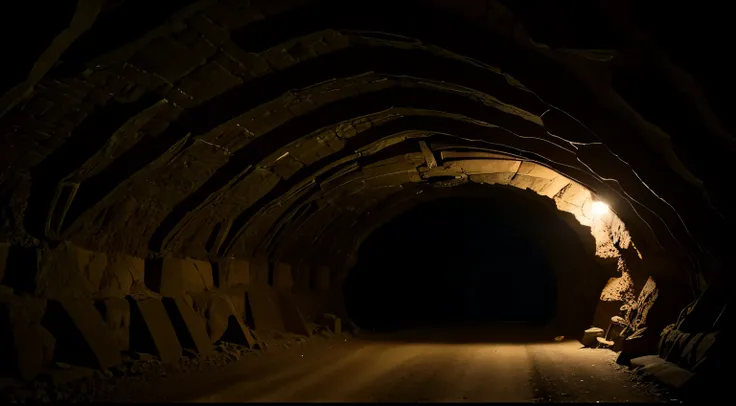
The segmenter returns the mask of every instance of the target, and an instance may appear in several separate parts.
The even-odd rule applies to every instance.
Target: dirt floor
[[[127,380],[98,400],[137,401],[253,402],[280,401],[414,402],[421,401],[479,402],[502,401],[533,402],[673,402],[666,393],[649,383],[637,381],[634,374],[615,364],[616,353],[601,349],[585,349],[575,340],[554,341],[552,336],[545,338],[533,337],[508,339],[494,333],[460,332],[456,334],[427,331],[416,331],[409,333],[385,335],[337,336],[330,339],[319,336],[285,350],[271,352],[265,355],[249,355],[225,366],[204,371],[175,373],[145,382]]]

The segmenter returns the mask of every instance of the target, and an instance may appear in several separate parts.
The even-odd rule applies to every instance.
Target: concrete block
[[[56,343],[54,337],[43,327],[38,323],[17,325],[13,326],[6,324],[7,320],[3,320],[0,324],[0,374],[8,376],[14,376],[26,381],[31,381],[39,375],[44,367],[52,361]]]
[[[263,285],[267,285],[269,281],[269,273],[270,265],[267,259],[259,257],[256,257],[249,259],[250,267],[250,280],[251,284]]]
[[[40,251],[38,273],[36,278],[37,294],[51,298],[90,298],[98,293],[103,283],[109,284],[111,278],[104,277],[108,266],[108,258],[106,254],[80,248],[70,243],[66,242],[50,251]],[[119,297],[119,293],[114,293]],[[110,289],[109,285],[106,290]]]
[[[236,307],[230,299],[227,293],[219,292],[207,292],[192,296],[194,304],[194,310],[202,317],[206,320],[207,330],[211,342],[220,341],[224,341],[254,347],[256,343],[242,319],[237,316],[236,311]]]
[[[251,348],[259,348],[259,344],[251,333],[248,327],[234,316],[228,317],[228,325],[225,332],[220,339],[221,341],[239,344]]]
[[[630,364],[632,368],[636,368],[654,364],[660,364],[666,362],[666,361],[657,355],[648,355],[646,356],[638,357],[631,359]]]
[[[155,354],[159,356],[162,362],[171,363],[178,361],[182,355],[182,347],[164,306],[161,300],[153,299],[138,300],[128,295],[127,299],[130,304],[131,311],[130,340],[130,349],[138,352]]]
[[[295,297],[291,294],[287,292],[279,292],[280,306],[284,322],[284,326],[286,331],[293,333],[307,336],[311,336],[311,331],[299,308]]]
[[[110,298],[102,300],[95,301],[95,306],[103,317],[117,345],[118,351],[125,351],[129,349],[130,337],[130,305],[127,300],[120,298]]]
[[[294,284],[291,265],[284,263],[279,263],[275,265],[274,270],[273,285],[276,290],[281,291],[290,291]]]
[[[219,275],[219,288],[228,288],[240,285],[249,285],[250,281],[250,265],[249,261],[232,259],[228,259],[220,262],[218,267]]]
[[[602,328],[594,327],[585,330],[581,343],[586,347],[593,348],[598,345],[597,337],[603,337],[604,331]]]
[[[247,292],[247,304],[253,318],[252,322],[255,330],[266,330],[282,332],[286,330],[282,313],[280,300],[276,291],[269,286],[251,286]]]
[[[247,327],[239,317],[237,317],[235,307],[226,293],[218,292],[207,292],[196,295],[193,295],[194,309],[198,314],[206,320],[207,331],[210,338],[211,342],[222,341],[230,342],[248,346],[254,348],[257,344]]]
[[[183,297],[175,298],[165,297],[163,301],[164,306],[175,330],[182,348],[192,350],[203,356],[208,356],[212,354],[212,343],[208,335],[204,319],[197,314],[189,304],[185,301]]]
[[[240,286],[231,288],[224,290],[220,290],[221,293],[226,295],[229,301],[233,308],[234,313],[238,319],[245,323],[246,323],[246,316],[248,311],[247,307],[246,290],[245,286],[241,285]]]
[[[57,343],[55,355],[55,361],[94,368],[106,369],[121,363],[120,352],[113,336],[102,317],[95,308],[91,299],[66,299],[50,300],[42,323],[56,339]]]
[[[689,369],[694,365],[695,361],[695,355],[697,346],[705,335],[704,333],[699,333],[694,335],[689,338],[680,355],[678,365],[684,368]]]
[[[112,297],[123,298],[131,293],[132,287],[137,283],[143,281],[144,269],[144,259],[126,255],[118,255],[108,257],[108,266],[97,289],[97,297],[104,298]]]
[[[663,362],[651,363],[640,368],[637,372],[640,374],[653,377],[653,379],[661,383],[674,388],[679,388],[689,381],[694,375],[693,373],[670,362]]]
[[[164,296],[171,297],[177,297],[190,292],[201,292],[213,289],[214,285],[212,267],[209,262],[190,259],[169,258],[157,260],[152,260],[147,263],[145,275],[145,284],[154,291]]]
[[[636,337],[630,336],[623,340],[621,344],[621,351],[616,362],[622,365],[630,365],[630,360],[656,351],[656,341],[654,335],[648,336],[640,336]]]
[[[697,371],[699,366],[706,360],[713,347],[717,342],[719,338],[720,332],[716,331],[705,335],[702,338],[694,351],[693,367],[692,368],[693,371]]]
[[[342,326],[341,319],[335,315],[329,314],[325,314],[323,317],[323,322],[330,330],[336,334],[341,334],[342,330]]]

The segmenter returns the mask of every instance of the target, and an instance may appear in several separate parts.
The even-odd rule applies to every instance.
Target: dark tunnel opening
[[[370,235],[360,248],[357,263],[348,276],[343,287],[347,310],[354,322],[361,328],[376,331],[389,331],[409,328],[503,323],[543,325],[554,319],[557,299],[556,276],[538,240],[526,231],[532,228],[556,227],[553,223],[544,219],[544,213],[530,213],[526,207],[514,204],[514,200],[498,197],[448,197],[420,204],[390,221]]]

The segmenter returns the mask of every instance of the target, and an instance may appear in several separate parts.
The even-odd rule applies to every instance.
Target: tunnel
[[[481,189],[478,197],[447,197],[421,204],[400,215],[371,234],[358,251],[356,264],[347,277],[343,289],[348,316],[364,329],[387,330],[435,324],[518,323],[546,324],[554,321],[557,301],[557,279],[554,270],[564,268],[563,263],[554,268],[544,250],[554,245],[554,238],[575,240],[577,236],[562,222],[542,209],[525,206],[523,196],[515,196],[514,190],[488,190],[484,195]],[[568,251],[569,259],[579,257],[583,250],[582,243]],[[379,303],[374,300],[375,295],[383,298]]]
[[[376,400],[367,388],[398,388],[383,401],[466,400],[568,401],[567,392],[584,401],[653,400],[621,389],[630,375],[655,382],[662,398],[701,400],[726,394],[727,371],[734,358],[729,342],[732,318],[734,219],[730,204],[736,152],[733,117],[727,107],[734,84],[727,43],[728,14],[709,6],[659,5],[635,1],[447,0],[366,1],[308,0],[186,0],[180,1],[82,0],[52,3],[30,1],[0,6],[11,21],[1,27],[5,72],[0,79],[0,368],[3,400],[94,400],[89,384],[75,396],[64,392],[86,380],[105,381],[120,396],[153,396],[147,386],[125,386],[145,370],[176,371],[193,365],[232,362],[248,374],[213,373],[167,379],[171,400]],[[596,385],[566,389],[549,377],[572,375],[577,368],[591,368]],[[450,371],[462,365],[471,382],[508,381],[508,385],[478,384],[464,396]],[[302,378],[265,378],[279,363],[304,369]],[[307,345],[335,364],[313,361],[321,373],[308,377]],[[358,397],[304,389],[333,381]],[[288,363],[273,353],[282,347],[299,356]],[[606,372],[609,358],[629,372]],[[241,384],[261,372],[265,383]],[[395,386],[416,379],[417,386]]]

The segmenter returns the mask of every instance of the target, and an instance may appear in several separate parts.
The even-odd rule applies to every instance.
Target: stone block
[[[246,322],[246,316],[248,311],[247,307],[246,290],[245,286],[243,285],[235,287],[220,291],[225,294],[233,308],[236,317],[244,323]]]
[[[342,319],[333,314],[325,313],[318,318],[318,319],[321,324],[326,327],[335,334],[342,334]]]
[[[110,257],[106,254],[79,248],[69,243],[64,243],[52,250],[39,251],[38,259],[30,253],[26,255],[24,269],[33,266],[36,270],[23,269],[24,273],[29,275],[33,280],[22,284],[33,287],[33,289],[23,288],[21,290],[31,291],[37,295],[52,298],[93,298],[102,299],[110,297],[124,298],[130,291],[135,282],[143,278],[143,259],[122,255],[117,255]],[[13,283],[19,285],[20,280]]]
[[[104,277],[108,266],[108,258],[106,254],[79,248],[70,243],[64,242],[54,249],[39,252],[37,271],[34,282],[36,295],[52,298],[90,298],[97,294],[104,280],[109,281]]]
[[[168,314],[180,343],[183,348],[191,350],[203,356],[208,356],[212,354],[212,343],[207,333],[206,325],[204,319],[198,315],[183,297],[175,298],[165,297],[163,301],[164,306]]]
[[[296,298],[291,294],[287,292],[279,292],[280,306],[284,323],[284,327],[286,331],[293,333],[307,336],[311,336],[311,331],[299,308]]]
[[[247,292],[247,305],[253,318],[251,322],[255,330],[267,330],[281,332],[286,331],[282,315],[280,301],[277,292],[269,286],[265,285],[261,286],[251,286]]]
[[[629,365],[631,359],[656,352],[656,335],[652,334],[648,334],[644,334],[639,336],[630,336],[623,340],[621,344],[621,351],[616,362],[622,365]]]
[[[14,325],[9,325],[6,320],[0,321],[0,374],[8,376],[14,376],[26,381],[30,381],[34,379],[41,373],[42,369],[52,361],[56,343],[54,337],[43,327],[38,323]]]
[[[213,343],[219,340],[248,346],[254,348],[257,344],[246,325],[243,322],[236,314],[235,307],[227,294],[220,292],[207,292],[192,296],[194,305],[194,310],[202,317],[206,320],[207,333]]]
[[[663,362],[655,362],[641,367],[637,372],[642,375],[646,376],[650,376],[655,380],[661,383],[674,388],[680,388],[693,377],[693,373],[670,362],[665,361]]]
[[[218,269],[219,275],[218,274],[219,283],[217,287],[222,288],[228,288],[240,285],[249,285],[250,281],[250,261],[231,259],[220,261]]]
[[[116,255],[108,258],[108,266],[104,273],[97,290],[97,297],[104,298],[112,297],[123,298],[131,293],[132,288],[135,284],[143,281],[144,273],[144,259],[126,255]]]
[[[596,327],[591,327],[585,331],[581,342],[585,347],[594,348],[598,345],[597,337],[604,337],[604,329]]]
[[[693,367],[692,368],[693,371],[697,371],[699,368],[705,361],[708,357],[709,353],[714,350],[713,349],[719,338],[720,332],[717,331],[704,335],[698,344],[694,351]]]
[[[238,344],[251,348],[260,348],[259,344],[251,333],[248,327],[234,316],[228,317],[228,325],[226,330],[220,339],[221,341]]]
[[[106,369],[121,363],[120,353],[113,336],[102,317],[95,308],[91,300],[67,298],[49,301],[42,323],[54,337],[57,343],[55,355],[55,361],[94,368]]]
[[[130,336],[130,349],[137,352],[157,354],[163,363],[172,363],[178,361],[182,355],[182,348],[173,325],[161,300],[153,299],[136,299],[128,295],[127,299],[130,304],[131,313]]]
[[[684,368],[689,369],[694,365],[695,361],[695,350],[705,334],[701,333],[693,335],[689,338],[680,355],[678,365]]]
[[[269,280],[269,273],[270,265],[267,259],[259,257],[256,257],[249,259],[250,267],[250,282],[253,284],[264,285],[268,284]]]
[[[169,258],[171,257],[158,260],[152,260],[147,263],[145,275],[145,283],[147,287],[164,296],[171,297],[178,297],[190,292],[194,293],[214,289],[214,284],[212,267],[209,262],[190,259]]]
[[[118,351],[125,351],[129,349],[130,335],[130,305],[127,300],[120,298],[110,298],[96,301],[95,305],[105,321],[117,345]]]
[[[284,263],[277,263],[274,268],[273,285],[276,290],[281,291],[290,291],[294,284],[291,265]]]

